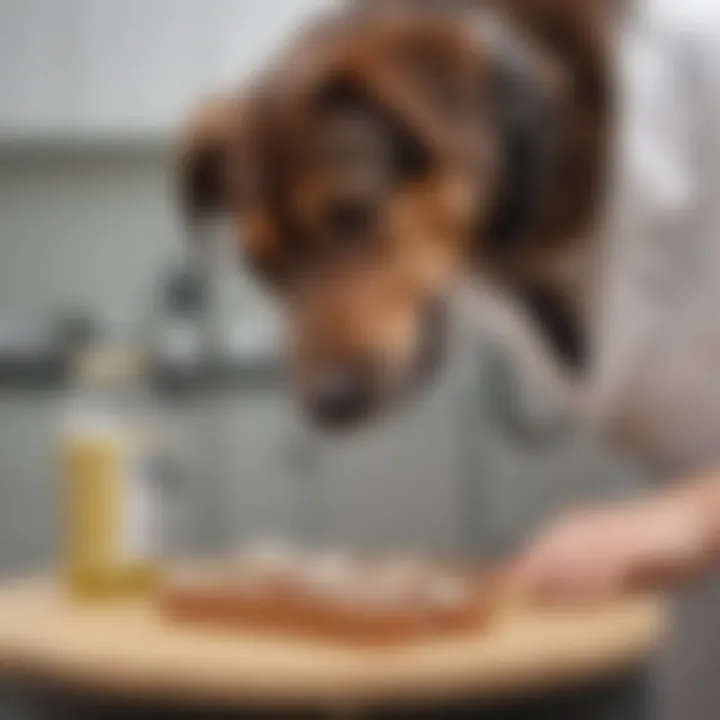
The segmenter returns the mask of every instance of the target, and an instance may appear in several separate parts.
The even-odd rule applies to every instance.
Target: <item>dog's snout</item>
[[[318,422],[327,426],[338,426],[347,425],[362,418],[369,410],[372,404],[372,384],[367,374],[351,368],[336,368],[322,375],[310,394],[308,408],[313,418]]]

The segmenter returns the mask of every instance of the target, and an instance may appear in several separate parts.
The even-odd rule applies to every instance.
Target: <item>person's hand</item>
[[[515,596],[564,603],[578,603],[604,601],[631,591],[661,589],[698,570],[707,559],[706,537],[701,513],[693,498],[679,495],[637,504],[576,512],[560,520],[538,536],[520,556],[510,563],[504,576],[505,588]]]

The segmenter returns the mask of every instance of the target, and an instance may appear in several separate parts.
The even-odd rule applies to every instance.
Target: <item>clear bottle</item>
[[[158,573],[163,533],[163,496],[159,431],[145,389],[143,363],[136,354],[116,347],[86,351],[77,361],[74,381],[62,423],[60,447],[64,505],[65,559],[65,580],[74,595],[86,598],[105,598],[144,593],[152,588]]]

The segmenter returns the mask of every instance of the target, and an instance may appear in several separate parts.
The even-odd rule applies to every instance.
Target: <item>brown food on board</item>
[[[161,607],[166,616],[174,621],[283,636],[297,636],[356,643],[383,644],[435,638],[480,629],[488,622],[493,602],[490,584],[481,573],[462,567],[412,559],[368,558],[338,553],[320,553],[284,557],[279,554],[247,553],[233,560],[203,565],[170,575],[161,594]]]

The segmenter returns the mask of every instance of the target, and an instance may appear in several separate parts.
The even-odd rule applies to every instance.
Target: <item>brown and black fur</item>
[[[287,311],[295,380],[303,401],[327,424],[360,419],[407,391],[428,370],[441,342],[443,300],[462,276],[487,276],[518,298],[566,367],[581,371],[586,358],[585,317],[593,272],[595,225],[602,205],[612,129],[613,87],[609,58],[616,4],[594,0],[494,0],[440,4],[418,0],[392,3],[366,2],[315,23],[244,92],[207,105],[193,123],[184,146],[183,189],[189,219],[223,211],[232,221],[243,256],[271,286]],[[544,160],[532,164],[538,179],[521,194],[523,159],[509,158],[507,137],[513,101],[506,68],[482,34],[468,29],[476,15],[480,31],[488,8],[527,58],[522,80],[542,116],[535,134]],[[356,398],[337,413],[322,404],[322,384],[335,389],[351,376]]]

